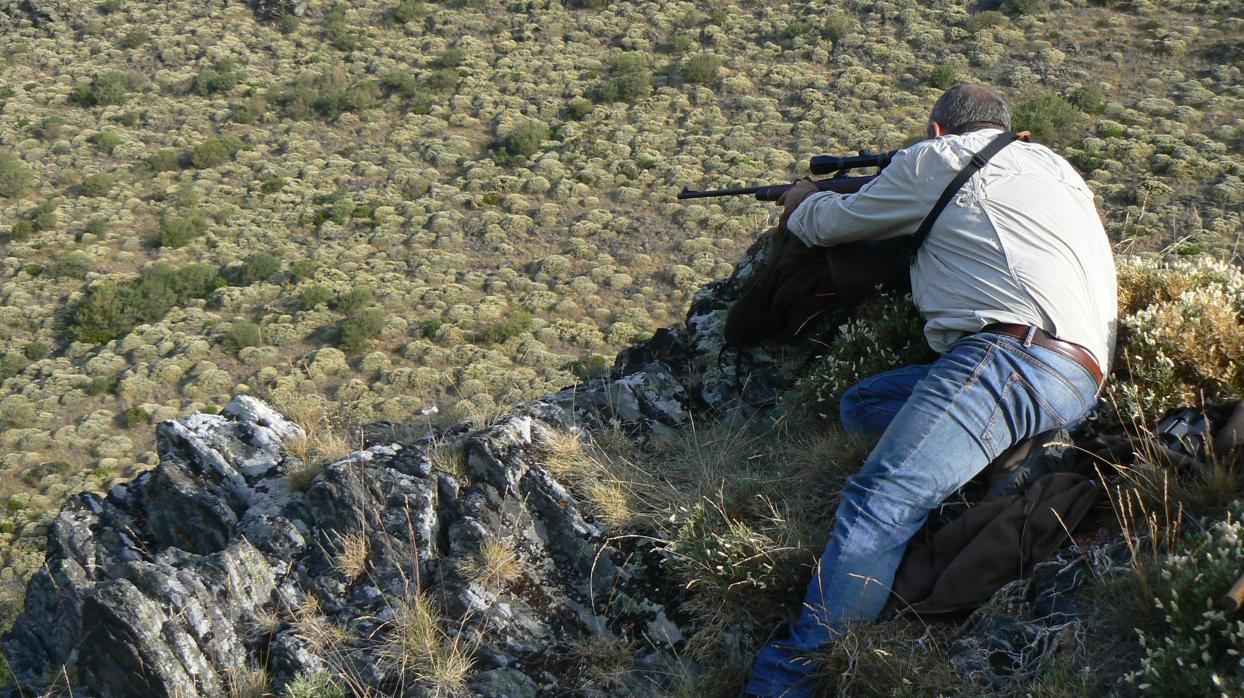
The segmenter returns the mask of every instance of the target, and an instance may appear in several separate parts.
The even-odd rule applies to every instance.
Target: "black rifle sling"
[[[1001,134],[991,141],[980,151],[972,155],[968,163],[947,186],[933,207],[922,221],[918,229],[909,239],[909,261],[914,263],[918,251],[940,214],[966,182],[977,172],[984,167],[991,158],[1012,142],[1020,138],[1016,132],[1008,131]]]

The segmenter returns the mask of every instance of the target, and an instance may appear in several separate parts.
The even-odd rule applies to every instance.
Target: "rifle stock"
[[[703,191],[686,188],[675,197],[680,200],[753,194],[757,200],[776,202],[782,194],[794,185],[790,183]],[[833,191],[838,193],[847,194],[856,192],[876,176],[844,176],[812,181],[820,191]]]

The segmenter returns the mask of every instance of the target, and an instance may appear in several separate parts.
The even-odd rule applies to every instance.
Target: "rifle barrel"
[[[781,194],[790,189],[793,184],[775,184],[715,190],[691,190],[686,188],[676,196],[679,200],[730,196],[752,194],[757,199],[763,201],[777,201]],[[875,176],[844,176],[812,181],[820,191],[832,191],[845,194],[856,192],[865,184],[873,179]]]

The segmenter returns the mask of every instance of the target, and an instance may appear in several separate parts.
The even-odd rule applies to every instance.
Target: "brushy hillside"
[[[485,419],[512,403],[600,372],[616,349],[680,319],[695,288],[728,272],[773,210],[746,199],[686,205],[672,200],[683,185],[779,181],[803,174],[808,155],[897,148],[918,136],[935,95],[959,79],[995,83],[1014,106],[1017,124],[1066,154],[1089,180],[1119,252],[1238,258],[1244,185],[1241,53],[1244,7],[1240,0],[938,2],[855,0],[834,3],[544,2],[311,2],[304,17],[260,22],[244,3],[49,2],[0,5],[0,378],[0,585],[16,585],[41,560],[42,522],[72,491],[105,488],[155,463],[150,422],[223,405],[231,393],[259,394],[327,434],[338,424],[411,417],[435,408],[450,419]],[[1211,268],[1198,283],[1158,290],[1127,348],[1137,357],[1178,359],[1213,344],[1143,331],[1229,310],[1204,282],[1227,283]],[[1125,415],[1191,398],[1199,387],[1239,389],[1238,354],[1211,354],[1203,362],[1136,379],[1158,394],[1114,393]],[[1156,262],[1141,261],[1122,271],[1141,279]]]

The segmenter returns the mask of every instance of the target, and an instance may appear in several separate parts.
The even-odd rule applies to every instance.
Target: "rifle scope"
[[[884,168],[889,164],[896,150],[883,153],[854,156],[837,156],[821,155],[812,157],[810,163],[810,170],[813,175],[820,175],[840,173],[854,168],[869,167]]]

